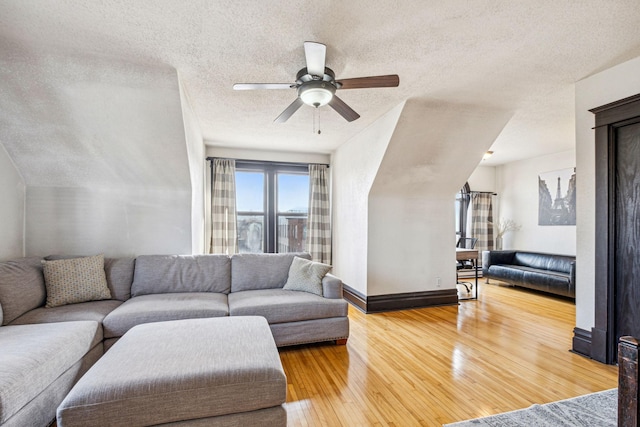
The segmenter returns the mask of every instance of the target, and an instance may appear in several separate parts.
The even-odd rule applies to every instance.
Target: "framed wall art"
[[[538,178],[539,188],[539,202],[538,225],[576,225],[576,168],[568,168],[539,174]]]

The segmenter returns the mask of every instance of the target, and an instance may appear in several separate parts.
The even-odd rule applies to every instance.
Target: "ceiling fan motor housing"
[[[316,80],[320,80],[335,83],[335,74],[331,68],[325,67],[324,76],[318,76],[310,74],[309,73],[306,67],[298,71],[296,78],[296,83],[301,84],[308,81]]]

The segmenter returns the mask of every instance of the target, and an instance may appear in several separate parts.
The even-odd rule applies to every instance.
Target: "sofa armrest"
[[[508,265],[513,264],[514,257],[516,251],[512,251],[506,250],[502,251],[494,250],[489,251],[482,251],[482,266],[483,274],[486,274],[488,270],[491,265],[499,264]]]
[[[488,266],[495,264],[506,264],[508,265],[513,264],[514,258],[516,251],[510,250],[493,250],[489,251],[483,251],[482,257],[484,266],[485,262]]]
[[[576,261],[572,261],[571,263],[570,270],[570,281],[569,285],[570,291],[573,291],[575,295],[576,283]]]
[[[323,289],[323,295],[325,298],[336,299],[341,299],[343,291],[343,284],[341,280],[337,277],[330,274],[326,274],[322,281]]]

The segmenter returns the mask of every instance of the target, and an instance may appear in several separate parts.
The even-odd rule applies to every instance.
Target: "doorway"
[[[591,110],[596,116],[596,202],[595,325],[592,331],[591,357],[605,363],[612,364],[616,362],[618,338],[628,335],[640,338],[640,286],[636,283],[640,270],[640,94],[626,99]]]

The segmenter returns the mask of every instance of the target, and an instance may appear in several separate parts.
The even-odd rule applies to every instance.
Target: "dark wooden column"
[[[637,251],[640,229],[634,194],[638,192],[636,178],[640,163],[635,150],[640,132],[640,94],[590,110],[595,114],[595,140],[596,162],[595,178],[596,190],[595,223],[596,253],[594,262],[595,272],[595,324],[591,331],[590,357],[604,363],[615,364],[618,338],[622,336],[640,336],[640,293],[636,292],[635,279],[640,273]],[[581,343],[577,336],[573,343]]]
[[[618,363],[619,369],[618,392],[618,427],[638,427],[638,422],[640,419],[638,411],[638,399],[639,395],[638,380],[639,375],[638,366],[638,355],[639,347],[638,340],[629,336],[624,336],[620,338],[618,346]]]

